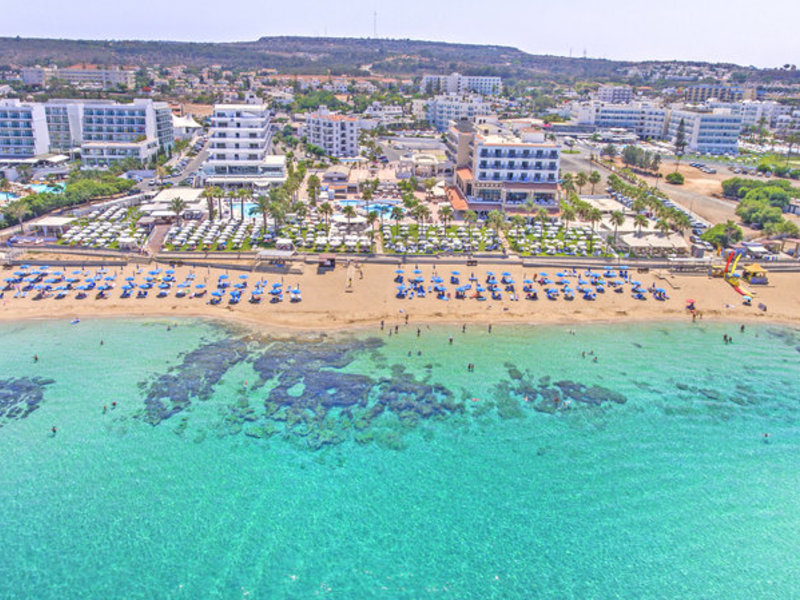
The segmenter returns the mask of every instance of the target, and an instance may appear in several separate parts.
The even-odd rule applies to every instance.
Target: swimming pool
[[[56,183],[52,184],[29,184],[25,186],[35,193],[47,192],[58,193],[64,192],[65,184],[63,183]]]
[[[383,216],[387,217],[391,214],[392,210],[395,206],[399,206],[399,203],[377,202],[369,202],[369,212],[374,211]],[[367,202],[360,200],[340,200],[336,202],[340,207],[351,206],[355,208],[366,209]]]

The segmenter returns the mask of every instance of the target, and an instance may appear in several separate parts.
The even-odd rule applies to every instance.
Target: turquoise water
[[[800,575],[800,444],[798,440],[800,331],[775,326],[747,327],[701,324],[583,326],[572,335],[566,327],[467,327],[404,327],[391,337],[382,331],[290,338],[258,336],[203,321],[85,321],[75,325],[59,321],[0,325],[0,549],[0,598],[749,598],[796,597]]]
[[[376,212],[380,215],[389,216],[394,208],[397,206],[403,206],[398,202],[394,203],[376,202],[369,202],[369,212]],[[368,204],[364,201],[358,200],[338,200],[337,202],[341,207],[350,206],[366,210]]]
[[[47,192],[60,193],[65,188],[66,184],[62,182],[51,184],[28,184],[25,186],[29,188],[36,193]]]

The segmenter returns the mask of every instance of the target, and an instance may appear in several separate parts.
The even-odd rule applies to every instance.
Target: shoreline
[[[327,272],[308,267],[286,274],[246,273],[248,286],[239,305],[208,305],[208,298],[174,297],[174,288],[166,298],[157,298],[153,292],[146,298],[120,298],[120,284],[139,269],[138,280],[147,272],[147,266],[131,264],[109,270],[116,279],[107,299],[94,299],[94,291],[79,301],[73,292],[63,299],[13,298],[14,291],[6,292],[0,303],[0,321],[10,321],[103,318],[202,318],[285,332],[332,332],[378,328],[383,320],[387,327],[402,324],[408,314],[410,325],[546,325],[573,326],[585,323],[603,323],[660,321],[667,322],[691,321],[691,315],[686,309],[686,299],[694,299],[703,321],[800,325],[800,276],[792,273],[769,273],[771,285],[758,287],[752,306],[744,306],[740,296],[723,279],[658,270],[632,274],[645,286],[656,285],[667,290],[669,298],[663,301],[634,299],[627,288],[622,294],[608,290],[592,302],[582,299],[550,301],[542,292],[538,300],[519,299],[513,302],[504,291],[501,300],[478,301],[473,298],[442,300],[430,294],[423,298],[404,299],[396,296],[395,265],[364,264],[358,269],[337,268]],[[247,299],[255,281],[262,278],[292,288],[299,286],[302,291],[303,301],[271,303],[266,297],[260,304],[250,304]],[[220,275],[227,275],[234,280],[246,272],[221,268],[176,266],[175,279],[181,282],[190,272],[211,291]],[[454,266],[438,270],[438,274],[448,280],[450,268],[459,269],[465,282],[472,271],[480,282],[493,265],[473,269]],[[509,265],[508,269],[518,283],[541,270]],[[436,271],[434,267],[420,265],[426,283]],[[756,307],[762,301],[769,308],[765,313]]]

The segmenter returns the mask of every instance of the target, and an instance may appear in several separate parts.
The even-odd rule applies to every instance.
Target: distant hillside
[[[557,80],[591,79],[598,81],[620,78],[619,69],[638,63],[596,59],[572,58],[543,55],[532,55],[511,47],[406,40],[296,37],[264,37],[252,42],[200,43],[157,41],[104,41],[25,38],[0,38],[0,65],[56,64],[62,66],[80,62],[110,65],[165,66],[181,64],[200,67],[215,64],[234,69],[272,68],[284,73],[333,74],[366,74],[365,69],[376,75],[414,76],[427,72],[451,72],[457,70],[467,74],[496,74],[513,80],[545,78]]]

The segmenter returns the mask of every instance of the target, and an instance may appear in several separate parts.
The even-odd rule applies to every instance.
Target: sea
[[[252,329],[206,320],[154,319],[129,320],[87,319],[0,323],[0,598],[75,599],[475,598],[486,599],[797,598],[800,588],[800,329],[776,324],[665,323],[520,326],[390,324],[356,331],[292,333]]]

